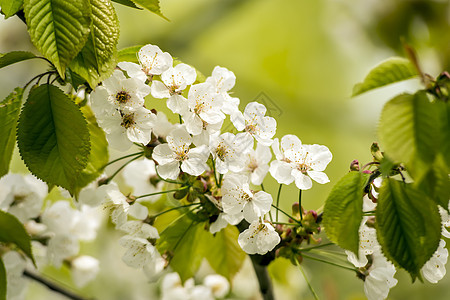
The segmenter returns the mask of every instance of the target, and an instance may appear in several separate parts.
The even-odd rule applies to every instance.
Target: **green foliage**
[[[7,280],[5,267],[2,259],[0,255],[0,300],[6,300],[7,286]]]
[[[207,244],[210,246],[205,250],[206,254],[206,258],[214,271],[231,281],[236,273],[239,271],[246,257],[246,253],[241,248],[237,242],[239,234],[238,229],[234,226],[229,225],[214,236],[211,236],[211,241]]]
[[[136,4],[137,4],[150,11],[158,15],[167,20],[169,20],[162,14],[161,10],[159,0],[131,0]]]
[[[438,148],[439,138],[439,114],[436,103],[431,103],[428,98],[425,92],[419,92],[413,95],[409,94],[402,94],[389,101],[382,110],[378,134],[387,156],[397,162],[404,162],[409,172],[419,181],[428,170],[433,162]]]
[[[74,0],[70,1],[60,0],[24,0],[24,10],[30,36],[33,43],[42,54],[54,64],[63,79],[65,75],[65,69],[73,58],[78,54],[85,44],[88,38],[92,21],[91,16],[91,10],[89,0]]]
[[[16,245],[20,249],[35,263],[34,258],[32,254],[31,244],[31,240],[24,227],[22,223],[14,216],[8,213],[4,212],[0,210],[0,242],[7,243],[12,243]]]
[[[4,14],[6,19],[14,15],[21,9],[23,4],[23,0],[0,0],[0,5],[2,13]]]
[[[90,0],[91,8],[91,18],[93,21],[90,27],[90,33],[87,41],[83,48],[72,62],[70,68],[86,80],[93,89],[102,80],[110,76],[116,64],[117,49],[116,48],[119,37],[119,26],[117,17],[113,5],[109,0],[105,1],[97,0]]]
[[[329,239],[343,248],[351,251],[358,255],[359,243],[359,230],[362,218],[362,210],[364,191],[364,186],[367,184],[368,175],[356,171],[352,171],[345,175],[333,188],[325,203],[323,222],[327,235]]]
[[[118,60],[119,62],[124,61],[139,63],[137,56],[138,51],[144,46],[140,45],[138,46],[133,46],[122,49],[118,51]]]
[[[135,3],[130,0],[112,0],[112,1],[129,7],[137,9],[142,10],[142,8],[137,7]]]
[[[21,102],[22,104],[23,90],[18,87],[4,100],[0,104],[0,173],[0,177],[8,173],[10,163],[14,148],[16,137],[16,128],[17,120],[20,112]]]
[[[356,96],[364,93],[371,90],[388,85],[393,83],[398,82],[412,78],[419,75],[414,66],[409,60],[403,58],[397,57],[393,57],[386,60],[375,67],[369,73],[362,82],[355,85],[353,89],[353,93],[352,96]]]
[[[89,159],[85,168],[81,171],[74,184],[74,193],[76,197],[81,189],[101,175],[105,167],[109,160],[108,149],[108,143],[104,132],[98,125],[94,115],[89,106],[83,106],[81,110],[87,122],[87,126],[89,131],[90,145],[90,152]]]
[[[424,192],[435,201],[435,203],[441,206],[447,210],[449,209],[448,205],[450,197],[450,180],[442,155],[438,155],[435,161],[432,166],[425,175],[421,181],[417,183],[417,187]]]
[[[440,134],[441,132],[440,141],[440,149],[444,159],[447,169],[447,173],[450,173],[450,102],[439,102],[435,104],[438,105],[440,114],[440,119],[439,117],[441,127],[440,128]]]
[[[160,233],[160,239],[158,239],[156,246],[161,254],[168,252],[170,259],[170,264],[173,270],[177,272],[183,282],[189,278],[193,277],[198,269],[205,255],[205,250],[210,233],[205,230],[205,223],[203,222],[199,223],[185,216],[182,216],[175,221]]]
[[[20,115],[17,136],[20,153],[29,170],[36,176],[51,185],[57,185],[67,189],[72,195],[77,188],[78,177],[88,162],[90,150],[89,132],[86,121],[78,106],[56,86],[45,84],[32,89]]]
[[[0,68],[2,68],[15,63],[26,60],[31,59],[37,57],[33,53],[25,51],[14,51],[3,54],[0,54]]]
[[[420,276],[420,270],[437,249],[441,234],[441,220],[437,207],[431,199],[423,192],[414,188],[412,184],[408,184],[391,178],[387,178],[383,182],[380,192],[376,212],[376,221],[377,237],[385,256],[397,266],[403,268],[410,273],[413,280]]]

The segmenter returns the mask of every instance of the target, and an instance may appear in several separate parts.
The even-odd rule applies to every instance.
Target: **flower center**
[[[117,93],[115,97],[116,101],[122,104],[126,103],[131,99],[131,95],[125,91],[122,90]]]
[[[220,160],[224,161],[225,157],[227,156],[229,151],[228,150],[226,146],[222,143],[219,143],[219,144],[216,149],[216,154]]]
[[[183,161],[188,159],[189,158],[188,154],[189,150],[189,146],[187,145],[183,145],[183,147],[176,152],[176,155],[175,160],[179,161]]]
[[[247,166],[248,169],[252,172],[256,170],[258,166],[258,164],[255,158],[251,157],[250,156],[250,160]]]
[[[131,113],[127,114],[122,114],[122,121],[121,126],[127,129],[131,127],[136,124],[135,120],[134,119],[134,113]]]
[[[257,132],[257,126],[255,124],[249,123],[251,124],[246,124],[245,128],[244,130],[249,133],[252,134],[256,134]]]

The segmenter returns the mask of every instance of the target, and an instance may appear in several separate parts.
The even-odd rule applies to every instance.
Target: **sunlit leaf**
[[[61,0],[24,0],[24,10],[30,36],[33,43],[42,54],[54,64],[63,79],[65,75],[65,69],[73,58],[77,55],[87,41],[91,23],[91,12],[89,0],[73,0],[69,1]]]
[[[17,138],[20,153],[26,165],[33,174],[47,183],[63,187],[73,194],[79,174],[87,165],[90,151],[89,132],[86,121],[78,106],[58,88],[52,85],[44,84],[31,91],[25,104],[19,119]]]
[[[0,54],[0,68],[2,68],[15,63],[34,58],[37,56],[30,52],[24,51],[11,51],[13,52],[3,53],[5,54]]]
[[[359,229],[362,218],[362,210],[364,191],[364,187],[367,182],[367,175],[356,171],[352,171],[345,175],[333,188],[325,203],[323,222],[326,233],[329,239],[343,248],[351,251],[358,255],[359,243]]]
[[[23,89],[18,87],[5,99],[0,103],[0,173],[0,177],[8,173],[10,163],[13,152],[16,139],[16,126],[18,118],[20,111],[23,94]]]
[[[119,36],[119,23],[112,3],[108,0],[90,0],[92,16],[92,22],[89,36],[87,42],[73,61],[70,66],[73,71],[85,79],[93,89],[102,80],[110,76],[116,64],[117,52],[116,48]]]
[[[212,236],[210,242],[208,243],[209,247],[205,249],[206,257],[210,265],[214,270],[217,273],[225,277],[231,281],[236,274],[240,269],[246,257],[246,253],[242,249],[237,242],[239,234],[238,229],[234,226],[229,225],[219,232]]]
[[[419,75],[416,70],[413,64],[408,60],[403,58],[397,57],[393,57],[386,60],[373,68],[365,78],[362,83],[359,83],[354,86],[352,96],[356,96],[371,90],[415,77]]]
[[[4,14],[6,19],[14,15],[22,8],[23,2],[25,0],[0,0],[0,5],[2,13]]]
[[[31,240],[22,223],[14,216],[8,213],[4,212],[0,210],[0,242],[7,243],[12,243],[16,245],[20,249],[34,262],[34,258],[32,254],[31,244]]]
[[[422,267],[430,258],[437,249],[441,235],[441,219],[436,204],[424,193],[412,187],[412,184],[408,184],[391,178],[387,178],[383,182],[380,192],[376,212],[376,220],[377,238],[382,247],[383,254],[398,267],[402,268],[409,272],[413,280],[421,275],[419,273]]]
[[[139,8],[139,7],[135,5],[135,3],[130,0],[112,0],[112,1],[123,5],[126,6],[137,9],[141,10],[143,8]]]
[[[169,20],[162,14],[160,6],[160,1],[158,0],[131,0],[135,3],[152,12],[158,15],[167,20]]]
[[[118,60],[119,62],[124,61],[139,63],[137,55],[138,51],[144,46],[138,45],[140,46],[135,46],[124,48],[118,51]]]

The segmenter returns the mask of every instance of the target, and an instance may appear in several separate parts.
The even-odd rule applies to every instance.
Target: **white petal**
[[[273,161],[271,162],[269,171],[271,175],[278,183],[283,184],[289,185],[293,182],[295,178],[292,174],[292,166],[286,162],[280,161],[276,160],[278,161]]]
[[[130,62],[123,61],[118,63],[118,67],[127,72],[128,76],[134,78],[135,78],[143,82],[147,81],[147,76],[142,70],[141,66],[137,64]]]
[[[187,99],[180,95],[176,94],[173,94],[167,101],[167,107],[174,113],[180,114],[182,115],[186,114],[187,110],[188,110]]]
[[[312,182],[310,178],[306,175],[305,175],[301,172],[295,169],[293,171],[292,169],[292,174],[295,179],[295,183],[298,188],[302,190],[307,190],[311,188],[312,186]]]
[[[161,99],[164,98],[168,98],[170,97],[170,93],[168,88],[165,85],[165,84],[159,81],[156,80],[152,82],[151,89],[151,95],[155,98]]]
[[[159,165],[156,167],[160,176],[165,179],[169,179],[176,180],[180,172],[179,164],[177,161],[173,161],[171,162],[163,165]]]
[[[312,179],[321,184],[324,184],[329,182],[330,181],[328,177],[324,172],[314,171],[307,171],[307,173]]]

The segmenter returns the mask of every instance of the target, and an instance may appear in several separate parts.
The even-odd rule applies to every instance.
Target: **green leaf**
[[[0,68],[2,68],[15,63],[34,58],[38,57],[37,56],[30,52],[24,51],[11,51],[13,52],[3,53],[5,54],[0,54]]]
[[[448,204],[450,197],[450,179],[448,173],[447,168],[441,154],[438,154],[436,159],[432,166],[426,174],[421,181],[416,184],[417,188],[423,191],[437,204],[443,207],[444,209],[449,210]]]
[[[118,62],[125,61],[136,63],[138,64],[139,62],[137,56],[138,51],[144,46],[140,45],[137,45],[139,46],[134,46],[125,48],[118,51]]]
[[[413,280],[419,276],[420,269],[430,258],[437,249],[441,235],[441,219],[436,205],[426,194],[412,187],[412,184],[408,184],[391,178],[387,178],[383,182],[380,192],[376,212],[376,221],[377,237],[385,256],[397,266],[402,268],[409,272]]]
[[[208,244],[209,246],[205,251],[208,262],[215,272],[225,277],[226,277],[230,282],[240,269],[247,255],[241,248],[238,243],[239,230],[234,226],[228,225],[228,226],[213,236]]]
[[[388,85],[393,83],[398,82],[412,78],[419,75],[414,66],[409,60],[403,58],[397,57],[393,57],[384,61],[371,70],[362,83],[359,83],[354,86],[352,96],[356,96],[371,90]]]
[[[170,265],[174,271],[178,273],[183,282],[194,276],[194,275],[200,266],[205,254],[205,250],[210,233],[205,230],[205,223],[198,223],[185,216],[179,218],[160,233],[160,237],[157,242],[156,246],[161,254],[168,252],[170,258]]]
[[[73,195],[80,172],[85,168],[88,162],[90,150],[89,132],[87,124],[78,106],[56,86],[44,84],[31,91],[20,115],[17,136],[20,153],[26,165],[33,174],[47,183],[63,187]]]
[[[87,126],[89,131],[90,143],[90,152],[89,159],[85,168],[81,172],[74,185],[74,194],[77,196],[80,190],[88,184],[100,176],[109,160],[108,149],[108,145],[104,131],[98,126],[94,115],[89,106],[83,106],[81,110],[87,122]]]
[[[87,41],[83,48],[70,65],[71,69],[86,80],[93,89],[98,83],[110,76],[113,71],[116,64],[117,52],[116,48],[119,37],[119,25],[116,13],[112,4],[109,0],[90,0],[92,15],[92,22],[89,36]]]
[[[70,1],[62,0],[24,0],[24,10],[30,36],[33,43],[42,54],[53,63],[58,71],[60,76],[64,79],[65,73],[65,69],[86,43],[90,31],[91,19],[90,5],[89,0],[74,0]]]
[[[414,176],[415,180],[419,181],[431,166],[438,148],[439,138],[439,122],[435,122],[439,118],[438,105],[429,101],[425,92],[420,92],[413,95],[409,94],[402,94],[389,101],[384,107],[381,114],[378,132],[379,138],[387,156],[397,162],[404,162],[410,174]]]
[[[447,167],[447,173],[450,173],[450,102],[445,103],[443,102],[436,102],[436,105],[439,107],[441,124],[440,128],[440,150],[443,156],[445,163]]]
[[[112,0],[112,1],[123,5],[126,6],[137,9],[142,10],[142,8],[139,8],[139,7],[135,5],[135,3],[130,0]]]
[[[0,104],[0,173],[0,177],[8,173],[10,163],[13,152],[16,139],[16,129],[17,121],[20,111],[21,104],[23,95],[23,89],[18,87],[4,100]]]
[[[0,210],[0,242],[7,243],[12,243],[16,245],[20,249],[35,263],[32,253],[30,236],[27,233],[22,223],[14,216],[8,213],[4,212]]]
[[[329,239],[343,248],[351,251],[358,255],[359,251],[359,230],[362,218],[362,210],[364,191],[364,187],[367,182],[367,175],[356,171],[352,171],[345,175],[333,188],[325,203],[323,220],[324,228]]]
[[[6,19],[14,15],[21,9],[23,4],[23,0],[0,0],[0,5],[2,13],[4,14]]]
[[[170,21],[162,14],[160,6],[160,1],[158,0],[131,0],[135,3],[152,12],[158,15],[168,21]]]
[[[7,286],[7,279],[6,270],[2,259],[0,255],[0,300],[6,300]]]

